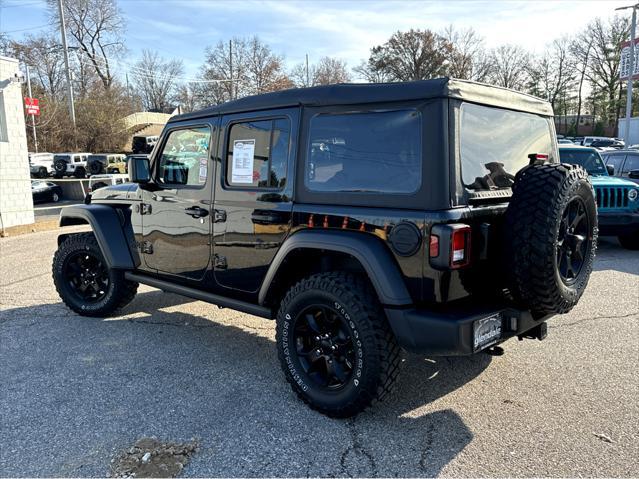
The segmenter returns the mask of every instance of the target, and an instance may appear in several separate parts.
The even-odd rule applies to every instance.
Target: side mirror
[[[614,176],[614,165],[608,164],[607,163],[606,168],[609,176]]]
[[[150,180],[150,164],[148,159],[144,158],[134,157],[129,160],[128,168],[130,180],[135,183],[144,184],[148,183]]]
[[[639,179],[639,170],[631,170],[629,173],[629,178],[635,179]]]

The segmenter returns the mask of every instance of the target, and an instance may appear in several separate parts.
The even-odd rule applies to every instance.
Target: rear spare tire
[[[545,164],[525,167],[517,174],[513,188],[513,193],[505,218],[506,224],[504,240],[510,293],[518,303],[538,316],[569,312],[578,301],[586,288],[592,269],[597,240],[597,213],[594,192],[586,171],[578,166],[562,164]]]
[[[65,173],[66,172],[67,164],[65,160],[59,159],[54,162],[54,166],[55,174],[56,177],[62,177]]]
[[[88,162],[87,167],[90,174],[93,175],[101,174],[103,171],[103,167],[102,163],[98,160],[94,161]]]

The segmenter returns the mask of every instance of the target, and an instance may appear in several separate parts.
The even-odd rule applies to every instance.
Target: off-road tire
[[[76,168],[73,174],[75,178],[79,179],[83,179],[86,178],[86,171],[84,167],[79,167],[77,168]]]
[[[389,326],[382,308],[372,288],[364,278],[346,272],[329,272],[314,275],[301,280],[289,289],[282,302],[277,316],[276,339],[279,360],[286,378],[299,398],[312,408],[331,417],[349,417],[357,414],[389,394],[398,375],[402,352]],[[298,316],[308,304],[319,304],[336,309],[349,326],[357,357],[361,358],[347,384],[337,391],[331,391],[319,385],[307,376],[299,362],[293,333]]]
[[[623,248],[631,250],[639,250],[639,232],[623,235],[618,236],[618,240]]]
[[[38,177],[43,179],[48,177],[48,172],[45,166],[38,169]]]
[[[56,178],[62,178],[66,172],[67,167],[67,163],[65,160],[59,159],[54,162],[54,173]]]
[[[101,174],[104,170],[104,168],[103,164],[99,161],[92,161],[88,163],[87,164],[87,168],[90,174],[93,175]]]
[[[538,316],[569,312],[578,301],[587,286],[595,255],[598,234],[596,205],[593,189],[586,171],[578,166],[562,164],[545,164],[525,167],[516,175],[512,196],[505,218],[504,238],[506,270],[510,292],[518,303]],[[558,266],[559,242],[562,219],[568,205],[574,201],[581,202],[588,222],[585,249],[582,266],[572,281],[568,283],[562,279]]]
[[[73,311],[83,316],[98,317],[109,317],[125,306],[133,299],[137,291],[138,283],[126,280],[123,271],[111,269],[108,270],[109,286],[104,296],[100,301],[93,303],[84,302],[76,296],[65,278],[66,264],[69,258],[79,252],[87,251],[94,256],[104,261],[101,251],[93,233],[81,233],[68,236],[60,245],[54,256],[52,268],[52,275],[57,292],[64,303]]]

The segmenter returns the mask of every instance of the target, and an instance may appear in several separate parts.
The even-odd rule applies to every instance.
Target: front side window
[[[159,184],[172,185],[200,186],[206,183],[208,167],[209,155],[210,132],[208,127],[195,127],[171,131],[166,141],[162,152],[159,158],[158,173],[158,180]]]
[[[625,154],[610,154],[605,156],[605,164],[613,166],[615,175],[619,175],[620,169],[625,157]]]
[[[625,164],[623,165],[623,169],[622,173],[626,174],[627,173],[634,170],[639,170],[639,154],[628,154],[626,158]]]
[[[283,188],[286,183],[286,174],[290,137],[290,121],[286,119],[275,119],[236,123],[230,126],[227,159],[227,184],[231,186],[244,187],[273,188]]]
[[[549,122],[546,118],[533,114],[507,110],[467,103],[461,105],[460,136],[461,172],[464,187],[473,191],[502,189],[511,187],[517,172],[529,163],[528,155],[535,153],[549,155],[550,161],[554,160],[553,142]]]
[[[414,110],[336,114],[321,114],[311,119],[305,176],[305,183],[309,190],[321,192],[412,193],[418,190],[421,185],[422,164],[421,159],[421,121],[420,114]]]

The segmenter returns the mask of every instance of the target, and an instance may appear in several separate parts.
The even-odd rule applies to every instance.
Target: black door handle
[[[186,213],[194,218],[198,218],[205,217],[209,214],[208,210],[195,206],[184,209]]]

